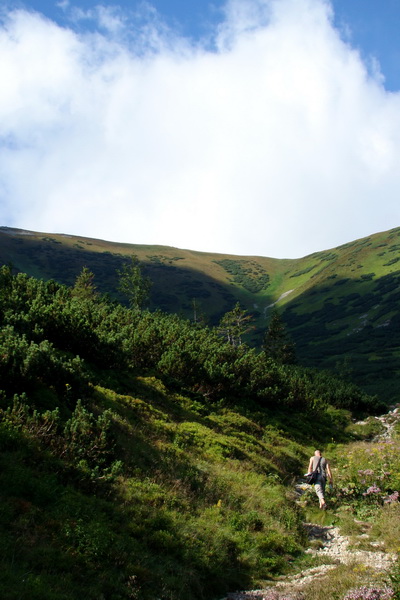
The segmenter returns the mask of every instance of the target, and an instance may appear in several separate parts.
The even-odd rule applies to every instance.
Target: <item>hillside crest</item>
[[[222,316],[238,302],[253,315],[255,328],[247,343],[256,347],[260,345],[272,311],[275,307],[281,312],[288,329],[296,343],[299,362],[305,365],[341,370],[371,393],[377,393],[389,401],[400,401],[396,390],[397,364],[400,348],[396,332],[400,322],[398,303],[400,296],[400,228],[379,233],[297,259],[280,259],[252,256],[237,256],[187,250],[164,246],[125,244],[65,234],[50,234],[0,227],[0,263],[13,265],[14,269],[46,280],[52,279],[71,286],[84,265],[93,272],[99,290],[119,299],[117,271],[130,256],[137,255],[145,274],[153,281],[150,308],[178,314],[192,320],[200,316],[211,325],[216,325]]]

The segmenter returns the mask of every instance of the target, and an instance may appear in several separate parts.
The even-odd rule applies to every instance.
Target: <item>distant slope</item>
[[[72,284],[84,265],[95,273],[98,289],[117,297],[117,270],[134,253],[142,263],[145,273],[153,280],[152,297],[152,307],[183,314],[190,318],[194,315],[193,302],[195,300],[198,311],[202,311],[214,323],[239,300],[254,312],[254,304],[260,299],[259,313],[263,312],[269,304],[274,302],[286,291],[284,279],[285,270],[296,272],[297,261],[281,260],[258,257],[244,257],[191,251],[162,246],[150,246],[115,243],[69,235],[40,233],[0,227],[0,263],[11,262],[16,270],[45,279],[52,278],[62,283]]]
[[[370,393],[377,393],[388,402],[400,400],[397,388],[400,352],[399,330],[400,326],[399,302],[400,296],[400,228],[372,235],[326,251],[315,253],[300,259],[289,260],[204,253],[161,246],[150,246],[115,243],[69,235],[39,233],[2,227],[0,231],[0,263],[12,263],[15,269],[45,279],[53,279],[70,285],[85,265],[95,274],[97,287],[118,299],[116,271],[130,255],[135,254],[142,263],[144,271],[153,281],[151,307],[184,315],[191,319],[203,313],[210,324],[216,324],[222,315],[238,301],[254,315],[256,328],[250,343],[260,345],[273,304],[279,309],[296,343],[299,361],[304,364],[339,370],[361,385]]]

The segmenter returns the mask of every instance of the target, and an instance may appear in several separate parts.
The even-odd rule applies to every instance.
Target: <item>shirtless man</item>
[[[315,450],[314,456],[310,458],[308,469],[308,473],[310,473],[316,469],[319,461],[317,480],[314,486],[317,495],[319,499],[319,507],[322,509],[326,509],[325,495],[325,491],[327,476],[329,479],[329,483],[332,484],[333,480],[332,473],[328,462],[325,457],[323,457],[320,450]]]

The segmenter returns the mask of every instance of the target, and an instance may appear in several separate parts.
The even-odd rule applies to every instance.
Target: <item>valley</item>
[[[399,330],[400,268],[400,229],[374,234],[367,238],[353,241],[334,249],[318,252],[300,259],[278,259],[259,257],[243,257],[204,253],[159,246],[145,246],[115,243],[74,236],[21,231],[2,227],[0,231],[0,262],[13,265],[14,269],[45,280],[52,279],[71,286],[84,265],[94,273],[98,290],[119,301],[123,300],[118,291],[117,271],[133,255],[138,257],[144,273],[152,281],[150,310],[158,309],[213,326],[238,302],[252,316],[253,328],[245,340],[251,347],[260,347],[273,310],[278,310],[295,344],[298,364],[330,370],[358,384],[369,394],[377,395],[387,403],[400,401],[397,385],[400,354]]]

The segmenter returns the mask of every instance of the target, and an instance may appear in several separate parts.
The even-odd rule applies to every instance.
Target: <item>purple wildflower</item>
[[[399,499],[400,494],[398,493],[400,492],[396,491],[391,494],[385,497],[384,498],[384,502],[385,504],[389,504],[393,502],[397,502]]]
[[[267,591],[267,593],[263,595],[262,600],[300,600],[305,597],[301,594],[297,594],[294,596],[285,594],[285,593],[281,594],[276,590],[272,589]]]
[[[395,598],[393,589],[388,587],[382,588],[375,588],[361,587],[350,591],[347,593],[343,600],[392,600]]]
[[[370,469],[365,469],[367,470],[359,470],[358,473],[360,475],[370,476],[374,475],[374,471]]]
[[[373,485],[368,488],[366,492],[363,493],[363,496],[371,495],[372,494],[376,494],[381,492],[381,489],[375,485]]]

